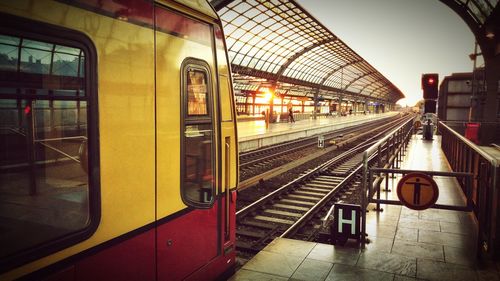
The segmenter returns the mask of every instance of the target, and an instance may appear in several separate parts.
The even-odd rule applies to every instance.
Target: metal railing
[[[414,126],[414,119],[409,119],[409,120],[394,130],[389,134],[367,149],[363,154],[363,172],[362,187],[363,193],[361,206],[362,210],[366,210],[368,205],[376,190],[375,188],[368,187],[369,171],[370,166],[376,162],[377,167],[390,168],[397,167],[402,160],[408,143],[412,135]],[[361,239],[362,248],[365,248],[366,218],[366,212],[362,211],[362,216]],[[377,174],[374,184],[369,186],[379,186],[382,179],[382,174]],[[377,208],[379,209],[379,204],[377,204]]]
[[[500,235],[500,224],[496,223],[498,219],[499,197],[498,189],[500,188],[499,179],[499,164],[498,160],[489,155],[480,147],[476,145],[442,122],[438,122],[438,129],[442,136],[442,140],[441,147],[449,162],[454,172],[469,173],[473,175],[471,190],[472,209],[478,221],[478,257],[487,257],[491,258],[500,256],[500,239],[496,238]],[[466,182],[458,181],[463,191],[466,189]]]

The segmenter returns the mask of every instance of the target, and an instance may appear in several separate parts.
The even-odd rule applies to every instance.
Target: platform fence
[[[405,155],[407,146],[410,140],[414,130],[414,121],[413,117],[404,123],[366,150],[363,154],[363,176],[362,181],[363,193],[361,206],[362,210],[366,210],[375,192],[375,189],[369,188],[368,182],[370,171],[370,167],[375,166],[382,168],[400,168],[399,164],[403,161],[403,156]],[[361,241],[362,248],[365,248],[366,239],[365,235],[366,231],[366,212],[362,212]],[[375,180],[379,183],[383,180],[384,174],[378,173]]]
[[[438,124],[438,129],[442,137],[441,147],[448,160],[453,171],[458,172],[469,173],[473,175],[471,186],[471,202],[473,211],[478,223],[478,254],[479,258],[500,258],[500,226],[498,214],[499,202],[499,187],[500,189],[499,176],[500,171],[498,161],[482,150],[481,147],[470,141],[446,124],[440,121]],[[459,181],[461,188],[465,191],[467,182]]]

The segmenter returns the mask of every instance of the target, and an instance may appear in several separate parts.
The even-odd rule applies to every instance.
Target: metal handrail
[[[365,248],[365,244],[366,242],[365,238],[366,228],[366,209],[370,200],[369,196],[372,194],[371,190],[368,190],[368,179],[369,181],[368,172],[369,166],[368,162],[372,159],[374,159],[375,153],[379,151],[381,146],[392,138],[405,127],[409,126],[409,123],[414,121],[414,118],[410,118],[407,122],[405,122],[401,125],[395,129],[389,134],[364,151],[363,155],[363,159],[362,188],[362,192],[363,196],[361,197],[362,219],[363,222],[361,226],[361,242],[362,248]],[[405,137],[405,140],[408,136],[408,133]]]
[[[410,119],[406,122],[401,125],[388,134],[388,135],[381,139],[366,150],[365,149],[365,153],[369,154],[373,154],[375,152],[374,150],[378,149],[378,148],[381,144],[385,142],[392,137],[393,137],[394,134],[400,130],[410,122],[413,122],[414,118]]]
[[[439,125],[444,127],[445,128],[461,141],[471,148],[492,164],[493,166],[498,167],[499,165],[498,161],[475,144],[463,136],[456,132],[448,126],[441,121],[439,121]]]

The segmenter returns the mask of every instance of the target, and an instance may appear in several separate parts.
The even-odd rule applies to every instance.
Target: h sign
[[[337,203],[334,207],[334,221],[331,227],[332,240],[332,244],[339,242],[343,244],[350,238],[356,239],[360,243],[360,237],[361,207],[358,205]]]
[[[318,148],[324,148],[324,137],[325,136],[322,135],[318,136]]]

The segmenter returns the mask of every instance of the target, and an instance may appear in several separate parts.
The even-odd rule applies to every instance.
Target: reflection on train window
[[[214,158],[215,148],[213,144],[214,136],[213,116],[212,115],[211,87],[209,67],[206,62],[191,58],[185,60],[182,67],[183,83],[182,87],[183,103],[182,105],[185,118],[183,118],[182,145],[182,189],[182,197],[185,203],[190,206],[200,208],[210,207],[214,203],[215,189],[215,177]]]
[[[204,204],[209,204],[212,200],[213,183],[212,150],[212,133],[211,124],[202,124],[198,125],[187,125],[185,131],[185,166],[184,191],[185,199],[190,202]]]
[[[57,76],[76,77],[83,77],[84,57],[83,51],[79,49],[45,42],[10,36],[0,35],[0,71],[4,70],[25,73],[48,74]]]
[[[207,80],[206,73],[203,71],[193,69],[187,71],[187,84],[188,106],[188,115],[208,115],[207,100]]]
[[[87,111],[88,100],[85,89],[85,56],[81,49],[28,38],[0,35],[0,206],[0,260],[30,248],[83,229],[89,224],[89,180],[86,156],[78,152],[87,150],[88,124]]]

